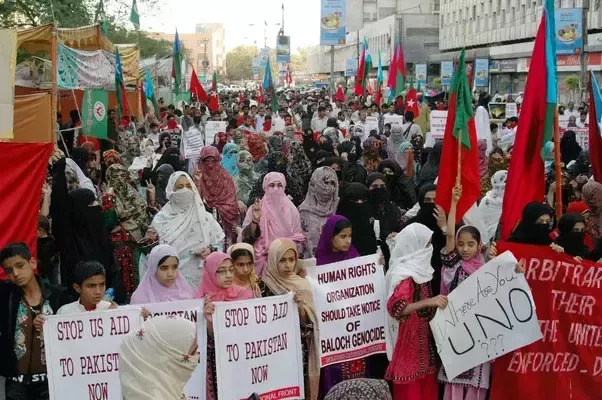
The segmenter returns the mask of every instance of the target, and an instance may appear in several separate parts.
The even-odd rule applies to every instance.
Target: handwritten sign
[[[505,252],[484,265],[460,284],[448,297],[448,305],[444,310],[438,309],[430,325],[446,374],[450,380],[470,369],[519,348],[541,339],[542,335],[538,322],[534,304],[527,281],[522,274],[515,272],[517,262],[511,252]]]
[[[601,398],[599,388],[602,382],[602,264],[584,260],[580,262],[564,253],[556,253],[548,246],[523,245],[512,243],[498,243],[498,249],[510,250],[525,269],[525,276],[531,288],[535,302],[543,339],[496,360],[493,372],[490,396],[491,400],[520,399],[565,399],[596,400]]]
[[[304,387],[300,330],[298,309],[293,299],[293,293],[284,295],[251,300],[228,302],[216,302],[213,321],[216,355],[218,399],[246,399],[255,392],[262,399],[276,400],[285,399],[296,399],[304,397]]]
[[[366,137],[369,136],[369,135],[372,130],[376,130],[378,134],[379,131],[379,127],[378,118],[374,116],[367,116],[364,124]]]
[[[119,348],[125,335],[138,329],[142,320],[139,308],[129,307],[99,312],[82,313],[47,317],[44,327],[44,338],[50,400],[121,400],[121,392],[119,376]]]
[[[387,124],[387,123],[391,124],[391,128],[396,127],[401,127],[403,124],[403,116],[399,115],[391,115],[385,114],[383,117],[383,125]]]
[[[320,332],[319,345],[321,367],[336,363],[362,358],[377,353],[384,353],[386,349],[385,335],[386,311],[384,274],[377,255],[372,255],[307,269],[307,279],[311,282],[316,311],[318,315]]]
[[[506,103],[505,108],[505,117],[508,118],[514,117],[518,117],[518,111],[517,104],[515,103]]]
[[[215,137],[219,132],[226,132],[227,122],[225,121],[206,121],[205,127],[206,145],[210,145],[214,143]]]
[[[433,139],[443,139],[445,133],[445,129],[447,117],[447,110],[433,110],[430,114],[430,132]]]
[[[183,134],[183,138],[182,143],[183,144],[184,156],[186,159],[197,158],[200,156],[200,151],[204,145],[202,132],[200,130],[191,128]]]
[[[197,325],[197,341],[200,354],[200,360],[184,390],[188,400],[204,400],[206,396],[206,364],[207,358],[205,350],[207,345],[207,330],[206,321],[202,312],[204,305],[204,299],[195,299],[191,300],[186,300],[147,304],[142,304],[138,307],[144,307],[150,312],[151,317],[163,315],[175,315],[189,320]]]

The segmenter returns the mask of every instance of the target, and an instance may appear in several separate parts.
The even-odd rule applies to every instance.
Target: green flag
[[[137,6],[136,0],[133,0],[132,5],[130,16],[130,21],[138,31],[139,27],[140,29],[140,19],[138,11]]]
[[[181,91],[182,71],[181,72],[182,60],[181,47],[178,32],[176,28],[176,31],[173,46],[173,50],[172,57],[173,55],[172,66],[172,76],[174,79],[174,85],[173,92],[178,95]]]
[[[465,49],[462,49],[457,69],[454,75],[451,88],[450,95],[455,95],[456,97],[455,117],[453,134],[466,148],[470,149],[471,147],[468,129],[468,122],[473,116],[473,109],[471,92],[468,82],[465,61]]]
[[[107,119],[108,97],[109,99],[108,91],[103,89],[86,89],[83,94],[82,121],[82,130],[85,135],[105,139],[107,139]]]

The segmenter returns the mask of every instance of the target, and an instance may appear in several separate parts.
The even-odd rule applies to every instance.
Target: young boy
[[[75,266],[74,273],[74,280],[73,287],[80,297],[77,301],[64,305],[58,310],[57,314],[60,315],[90,311],[102,311],[117,307],[111,302],[103,300],[106,286],[105,270],[102,264],[96,261],[84,261],[79,263]]]
[[[36,260],[25,243],[12,243],[0,251],[0,263],[8,277],[9,281],[0,281],[0,351],[0,376],[6,377],[6,400],[45,400],[49,398],[46,376],[46,367],[42,328],[45,315],[52,315],[65,302],[63,289],[55,286],[45,286],[39,276],[35,274]]]

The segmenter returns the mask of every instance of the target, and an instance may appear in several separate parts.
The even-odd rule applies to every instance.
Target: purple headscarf
[[[171,256],[179,259],[178,251],[170,245],[162,244],[153,248],[148,258],[148,266],[146,272],[131,299],[131,304],[141,304],[165,302],[169,301],[194,299],[194,292],[178,268],[176,279],[172,287],[167,287],[160,283],[156,276],[160,261],[166,257]]]
[[[332,250],[332,240],[335,235],[334,233],[336,224],[341,221],[349,221],[344,216],[338,215],[334,215],[328,218],[322,230],[316,251],[316,265],[324,265],[359,257],[360,255],[352,244],[346,252],[336,252]]]

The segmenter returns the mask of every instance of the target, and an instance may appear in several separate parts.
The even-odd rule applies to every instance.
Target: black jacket
[[[0,376],[10,377],[18,375],[16,366],[17,362],[14,350],[15,340],[16,318],[20,302],[23,295],[22,289],[9,281],[0,281],[0,322]],[[48,300],[53,312],[56,313],[61,306],[71,301],[65,289],[56,285],[44,285],[38,275],[36,278],[42,290],[42,295],[44,300]]]

